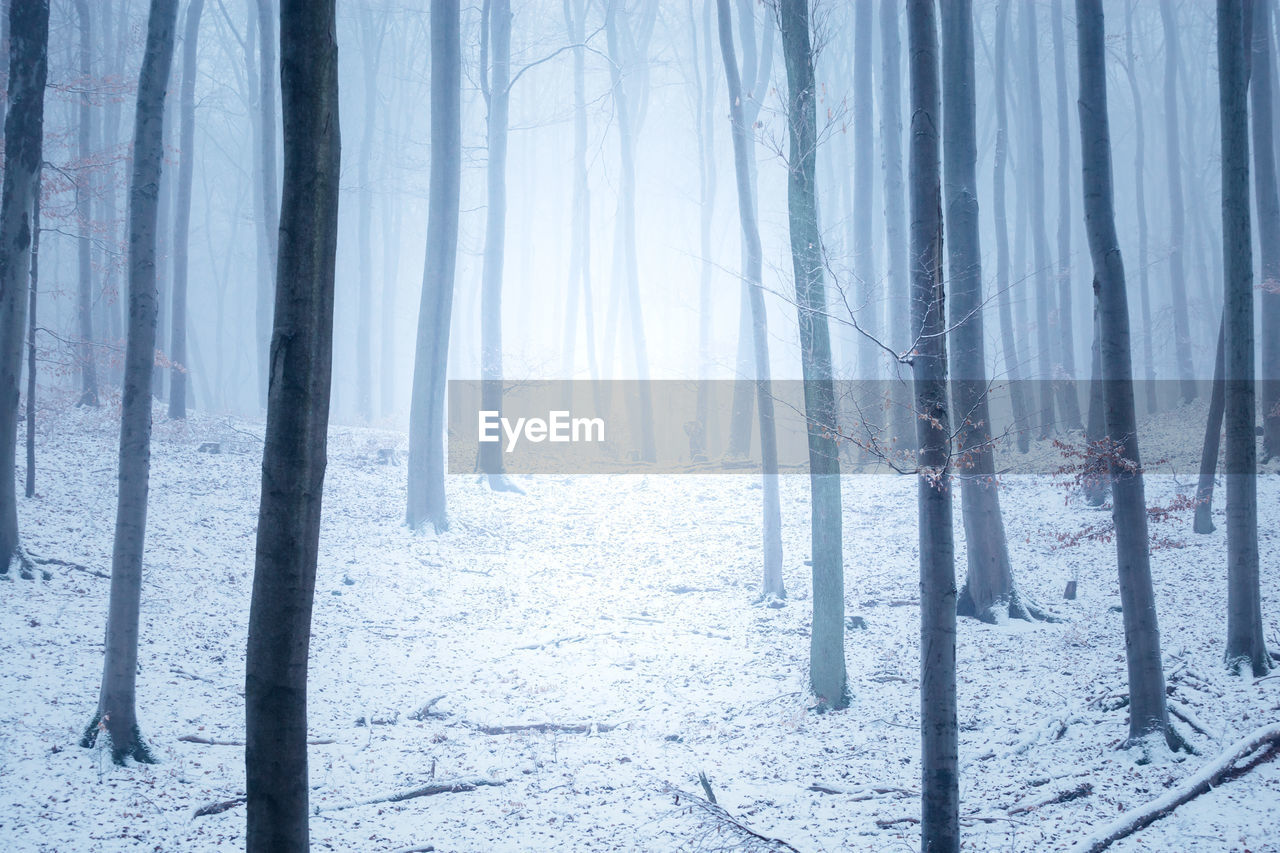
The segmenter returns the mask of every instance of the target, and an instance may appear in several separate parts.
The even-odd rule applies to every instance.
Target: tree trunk
[[[713,0],[704,0],[701,19],[702,40],[698,39],[699,23],[695,17],[692,0],[688,0],[692,53],[691,62],[695,85],[695,113],[699,174],[699,222],[700,273],[698,303],[698,388],[696,404],[696,434],[691,437],[691,461],[705,461],[708,457],[707,439],[710,435],[710,377],[712,372],[711,341],[712,313],[714,304],[712,288],[714,268],[712,238],[712,228],[717,184],[714,152],[716,100],[711,13]]]
[[[247,853],[304,853],[308,848],[307,669],[325,466],[332,365],[332,329],[340,170],[338,62],[335,34],[335,0],[282,0],[280,73],[283,115],[284,173],[280,228],[278,282],[271,352],[271,370],[245,680],[247,835]]]
[[[1147,414],[1153,414],[1159,410],[1156,391],[1149,275],[1149,234],[1145,195],[1145,171],[1146,159],[1144,113],[1135,67],[1136,63],[1133,46],[1133,0],[1126,3],[1125,70],[1130,88],[1135,126],[1135,157],[1134,164],[1136,212],[1137,216],[1139,276],[1143,339],[1143,357]]]
[[[357,180],[359,184],[358,235],[359,268],[357,303],[356,358],[357,409],[362,422],[368,423],[373,420],[374,375],[372,362],[373,308],[373,282],[371,233],[373,209],[373,191],[370,167],[372,157],[378,95],[377,78],[386,26],[385,17],[375,22],[373,11],[366,7],[360,11],[360,51],[363,61],[362,131]]]
[[[1019,6],[1022,39],[1024,86],[1022,110],[1025,131],[1022,148],[1022,167],[1030,193],[1029,201],[1034,264],[1037,358],[1037,370],[1040,381],[1035,384],[1039,397],[1035,423],[1040,439],[1047,439],[1054,431],[1055,420],[1053,390],[1055,375],[1053,355],[1053,335],[1055,331],[1051,323],[1053,296],[1050,281],[1051,264],[1045,212],[1046,205],[1043,124],[1039,70],[1040,57],[1035,4],[1025,3]]]
[[[881,0],[879,12],[881,32],[882,72],[881,81],[881,145],[884,175],[883,187],[886,228],[886,277],[889,293],[889,345],[898,353],[906,352],[912,339],[910,313],[907,236],[902,149],[902,114],[899,4],[894,0]],[[890,375],[890,444],[898,454],[913,453],[915,446],[915,429],[910,386],[901,364],[895,364]]]
[[[1006,616],[1031,619],[1014,584],[1000,506],[993,451],[984,337],[981,253],[976,169],[977,157],[972,12],[969,0],[957,0],[942,5],[942,61],[946,221],[951,235],[948,244],[952,362],[951,396],[959,418],[957,451],[967,555],[967,577],[956,604],[958,614],[995,622]]]
[[[1214,375],[1205,429],[1196,494],[1196,504],[1193,528],[1198,535],[1211,533],[1216,529],[1212,519],[1212,506],[1218,457],[1220,452],[1225,400],[1224,381],[1225,316],[1220,324],[1215,361]]]
[[[165,102],[177,25],[177,0],[151,0],[146,45],[138,84],[129,208],[129,321],[121,415],[117,512],[113,551],[105,659],[98,708],[81,741],[86,747],[94,744],[100,727],[109,734],[113,759],[121,763],[127,756],[143,762],[154,761],[137,724],[135,697],[143,555],[149,486],[153,379],[157,331],[157,253],[159,193],[163,158]]]
[[[578,295],[581,290],[583,305],[585,342],[589,377],[593,380],[598,378],[591,279],[591,206],[587,157],[588,135],[588,120],[586,108],[585,58],[585,28],[586,0],[564,0],[563,5],[567,33],[573,48],[574,112],[574,161],[569,283],[565,321],[565,340],[562,372],[566,380],[574,378],[578,322]]]
[[[265,407],[267,403],[272,320],[271,315],[276,283],[279,203],[277,194],[276,125],[277,119],[275,82],[277,78],[274,14],[275,0],[253,0],[256,11],[256,24],[259,48],[259,64],[250,81],[257,84],[258,174],[256,199],[258,206],[259,238],[258,283],[256,325],[258,346],[258,373],[259,405]]]
[[[1170,747],[1180,746],[1180,740],[1169,725],[1156,610],[1150,568],[1148,530],[1143,478],[1138,447],[1130,346],[1130,334],[1124,269],[1115,226],[1110,138],[1106,88],[1105,33],[1101,0],[1076,0],[1077,15],[1082,175],[1087,234],[1094,270],[1094,288],[1099,314],[1101,358],[1108,438],[1115,443],[1121,464],[1112,466],[1113,511],[1130,696],[1129,740],[1134,743],[1155,735],[1164,738]]]
[[[406,524],[416,530],[429,521],[438,533],[449,528],[444,484],[445,398],[450,327],[457,255],[461,170],[461,55],[459,6],[449,0],[431,0],[431,157],[426,252],[417,336],[411,403]]]
[[[1262,278],[1259,299],[1262,332],[1259,370],[1264,436],[1263,440],[1264,458],[1268,460],[1280,453],[1280,193],[1277,189],[1276,137],[1273,87],[1275,64],[1269,23],[1272,5],[1271,0],[1252,0],[1253,7],[1251,96],[1252,100],[1254,158],[1256,165],[1256,191]]]
[[[1085,435],[1086,445],[1090,454],[1106,437],[1106,402],[1102,377],[1100,316],[1095,299],[1091,368],[1090,395]],[[1109,460],[1099,459],[1100,468],[1089,472],[1081,486],[1086,504],[1092,507],[1102,507],[1110,493],[1109,478],[1111,474]]]
[[[943,272],[943,232],[939,129],[941,112],[937,24],[932,0],[910,0],[907,7],[911,104],[910,173],[912,320],[917,339],[912,362],[918,438],[918,537],[921,607],[920,648],[921,774],[921,849],[930,853],[949,853],[960,848],[959,816],[958,719],[956,691],[956,597],[950,473],[950,425],[947,397],[946,305]],[[965,132],[956,122],[963,122],[971,140],[973,119],[971,6],[967,0],[944,3],[948,86],[957,86],[948,99],[947,128],[962,142]],[[972,171],[974,149],[971,143],[953,152],[958,167]],[[956,210],[971,217],[971,240],[976,247],[976,204],[970,179],[967,183],[971,210]],[[952,259],[977,262],[970,246]]]
[[[1172,0],[1159,0],[1165,46],[1165,77],[1164,81],[1167,182],[1168,186],[1170,225],[1169,248],[1170,278],[1174,324],[1174,348],[1182,398],[1185,403],[1195,399],[1197,393],[1192,373],[1191,343],[1188,316],[1188,303],[1182,249],[1186,239],[1178,103],[1179,33]]]
[[[788,83],[788,211],[802,362],[811,485],[811,529],[813,608],[810,654],[810,686],[822,704],[836,708],[846,707],[849,700],[843,645],[844,625],[844,596],[840,467],[836,441],[837,413],[832,374],[831,351],[814,179],[817,142],[816,93],[810,37],[808,0],[781,0],[779,19]]]
[[[39,172],[43,159],[43,122],[46,81],[49,7],[47,0],[36,0],[11,5],[8,15],[10,38],[4,158],[3,189],[0,199],[0,343],[0,452],[0,459],[8,470],[0,479],[0,573],[6,572],[19,547],[15,477],[17,420],[19,403],[23,337],[29,293],[33,209],[39,186]]]
[[[187,352],[187,302],[189,230],[195,149],[194,137],[195,123],[195,83],[198,66],[198,35],[204,0],[191,0],[188,6],[185,25],[183,49],[183,73],[180,97],[180,156],[174,230],[173,287],[170,358],[174,365],[171,374],[168,415],[172,419],[184,419],[187,412],[187,378],[189,371]]]
[[[872,15],[874,0],[855,0],[854,9],[853,90],[854,164],[853,173],[853,268],[857,286],[858,325],[871,336],[882,337],[880,317],[883,311],[882,296],[874,255],[873,228],[873,185],[875,152],[873,60],[872,47],[873,24]],[[870,337],[858,335],[857,377],[867,382],[879,379],[878,360],[879,349]],[[866,414],[878,413],[878,407]]]
[[[30,293],[27,323],[27,387],[26,410],[26,467],[25,496],[31,499],[35,494],[36,461],[35,454],[36,401],[37,356],[36,341],[39,274],[39,248],[41,233],[41,188],[42,166],[37,169],[35,191],[33,201],[30,267]]]
[[[993,177],[994,214],[996,232],[997,298],[1001,329],[1001,345],[1010,392],[1015,435],[1020,452],[1027,453],[1030,447],[1031,413],[1030,388],[1023,380],[1023,368],[1015,335],[1011,287],[1005,179],[1008,156],[1008,114],[1006,94],[1007,49],[1010,5],[1009,0],[1000,0],[997,10],[995,42],[994,77],[997,123]]]
[[[1058,144],[1058,284],[1057,323],[1054,334],[1060,345],[1060,356],[1054,378],[1062,424],[1067,429],[1078,430],[1083,429],[1075,375],[1073,307],[1073,269],[1071,228],[1072,218],[1070,186],[1070,137],[1066,64],[1063,28],[1063,0],[1052,0],[1051,23],[1057,97]]]
[[[781,521],[774,405],[770,376],[767,318],[763,295],[763,256],[748,162],[751,152],[743,106],[743,92],[733,42],[729,0],[717,0],[719,38],[727,82],[740,223],[748,262],[744,274],[745,284],[750,288],[756,380],[763,473],[763,565],[761,598],[786,598],[782,575]]]
[[[93,152],[92,135],[93,119],[89,95],[86,91],[81,93],[78,107],[77,132],[78,158],[84,171],[75,180],[75,207],[80,235],[77,241],[77,308],[81,386],[81,394],[77,405],[98,407],[98,395],[93,328],[92,266],[92,245],[91,230],[92,212],[88,165]],[[87,0],[75,0],[76,13],[79,20],[79,71],[83,87],[87,88],[91,77],[92,21]]]
[[[1224,242],[1224,398],[1228,582],[1227,667],[1239,672],[1248,666],[1256,678],[1266,675],[1272,667],[1265,643],[1261,610],[1257,512],[1257,464],[1253,277],[1249,182],[1249,138],[1248,93],[1250,74],[1245,8],[1253,8],[1255,36],[1254,56],[1265,70],[1267,9],[1264,1],[1218,0],[1217,12],[1222,174],[1222,231]],[[1258,151],[1257,197],[1260,219],[1275,224],[1280,218],[1270,140],[1260,126],[1269,122],[1269,76],[1261,71],[1253,77],[1256,107],[1261,101],[1268,109],[1254,116],[1254,132],[1267,149]],[[1279,248],[1262,241],[1263,276],[1273,275],[1280,264]]]

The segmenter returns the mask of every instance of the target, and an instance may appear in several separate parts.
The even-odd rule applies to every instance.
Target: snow
[[[311,747],[312,843],[316,850],[390,851],[431,843],[441,850],[688,850],[717,842],[665,789],[698,792],[697,773],[706,772],[721,806],[751,829],[809,851],[918,849],[918,825],[875,823],[918,816],[918,621],[914,481],[908,477],[854,475],[844,478],[847,616],[866,620],[845,636],[852,704],[847,710],[819,715],[805,689],[809,609],[807,477],[782,477],[786,606],[752,606],[759,583],[759,483],[748,476],[519,477],[525,495],[493,493],[467,476],[448,480],[452,530],[439,536],[410,534],[402,525],[405,467],[378,464],[378,448],[407,446],[401,432],[335,427],[331,432],[313,634],[309,705],[312,737],[335,742]],[[50,581],[0,581],[0,848],[11,851],[242,850],[244,806],[196,819],[197,807],[243,794],[243,749],[182,742],[180,736],[243,739],[242,682],[260,467],[262,424],[196,415],[187,425],[168,422],[156,411],[138,686],[140,722],[161,763],[123,768],[75,744],[97,703],[108,580],[52,564]],[[963,839],[968,849],[1065,850],[1124,812],[1164,795],[1244,734],[1280,719],[1280,680],[1231,677],[1221,662],[1225,629],[1225,530],[1197,537],[1184,517],[1160,528],[1186,546],[1154,552],[1153,566],[1170,696],[1210,737],[1176,724],[1202,755],[1141,765],[1118,747],[1127,737],[1126,713],[1106,701],[1125,692],[1125,665],[1113,546],[1095,541],[1055,552],[1056,537],[1100,518],[1039,476],[1010,476],[1002,494],[1014,565],[1024,593],[1064,618],[1057,624],[959,622]],[[40,414],[38,496],[20,500],[21,528],[29,551],[107,572],[114,524],[117,410],[80,411],[57,399]],[[1113,848],[1117,850],[1280,850],[1280,767],[1271,762],[1203,796]],[[1259,480],[1263,613],[1272,647],[1280,645],[1279,497],[1275,476]],[[505,785],[396,802],[331,809],[454,778],[505,780]],[[600,730],[485,735],[476,726],[595,723]],[[1174,474],[1150,477],[1149,500],[1165,501],[1178,490]],[[1204,414],[1191,406],[1150,427],[1156,437]],[[1038,805],[1088,782],[1093,793],[1067,802]],[[415,721],[410,714],[443,693],[430,716]],[[1070,578],[1080,580],[1077,601],[1060,597]],[[221,455],[196,452],[205,441],[221,442]],[[957,505],[958,566],[963,566],[963,534]]]

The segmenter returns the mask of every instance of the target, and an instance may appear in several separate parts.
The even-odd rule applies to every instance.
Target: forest
[[[1280,851],[1280,3],[1256,0],[0,0],[0,462],[0,788],[0,849],[8,851],[915,851]]]

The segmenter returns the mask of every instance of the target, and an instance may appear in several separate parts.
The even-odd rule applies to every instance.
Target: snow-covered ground
[[[744,476],[521,477],[527,495],[495,494],[465,476],[448,481],[453,527],[445,536],[411,535],[402,525],[405,467],[378,464],[378,448],[406,446],[403,434],[336,427],[331,436],[312,649],[310,721],[317,743],[310,749],[315,850],[391,851],[430,844],[448,851],[717,849],[734,842],[678,803],[669,788],[699,791],[698,772],[706,773],[720,804],[745,825],[807,851],[918,849],[918,813],[918,619],[914,481],[908,477],[845,477],[846,614],[864,621],[845,638],[852,703],[846,711],[818,714],[805,688],[810,602],[807,477],[783,477],[786,607],[753,606],[760,556],[758,483]],[[243,847],[244,806],[196,818],[196,808],[243,794],[242,748],[181,741],[182,736],[235,741],[243,738],[242,683],[259,480],[260,424],[197,416],[184,426],[158,417],[154,441],[138,688],[140,721],[161,763],[123,768],[75,743],[97,702],[108,580],[52,564],[50,580],[0,582],[0,849],[12,851],[233,850]],[[1113,546],[1098,541],[1055,552],[1056,536],[1101,518],[1042,477],[1012,477],[1002,493],[1012,554],[1023,590],[1063,617],[1057,624],[959,625],[962,808],[966,846],[976,850],[1062,850],[1123,811],[1155,799],[1241,735],[1280,718],[1280,679],[1230,678],[1221,663],[1225,625],[1225,531],[1195,537],[1186,517],[1161,529],[1186,547],[1159,550],[1152,559],[1172,704],[1205,731],[1176,722],[1201,755],[1140,766],[1117,746],[1128,734],[1125,710],[1108,710],[1127,688]],[[116,410],[84,411],[57,404],[41,415],[38,497],[19,500],[24,541],[31,552],[108,572],[115,512]],[[1280,766],[1269,762],[1193,802],[1113,848],[1119,850],[1280,850]],[[1280,646],[1280,489],[1269,475],[1260,481],[1263,607],[1269,639]],[[392,803],[351,804],[464,776],[506,784]],[[536,723],[598,724],[585,733],[540,731],[488,734],[482,728]],[[1167,500],[1177,488],[1173,474],[1149,481],[1152,501]],[[1200,408],[1167,415],[1165,423],[1203,422]],[[1063,586],[1078,577],[1079,600],[1063,601]],[[196,452],[203,441],[221,442],[220,455]]]

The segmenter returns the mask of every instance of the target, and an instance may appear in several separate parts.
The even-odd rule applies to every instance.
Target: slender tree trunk
[[[1019,450],[1024,453],[1029,451],[1032,426],[1028,384],[1024,382],[1023,369],[1016,338],[1011,295],[1010,265],[1005,181],[1008,152],[1008,114],[1006,92],[1007,49],[1010,6],[1009,0],[1000,0],[997,10],[995,42],[994,77],[997,123],[993,177],[994,216],[996,232],[997,299],[1001,330],[1001,344],[1013,412],[1014,428]]]
[[[1006,616],[1028,619],[1032,618],[1014,584],[999,499],[993,452],[984,338],[981,251],[976,169],[977,155],[972,9],[969,0],[951,0],[941,5],[945,184],[943,197],[950,236],[948,251],[950,282],[951,396],[958,415],[958,476],[961,481],[963,517],[967,550],[967,577],[957,602],[957,614],[995,622]],[[917,246],[912,255],[918,256],[923,247]]]
[[[733,41],[729,0],[717,0],[719,38],[727,83],[740,223],[748,262],[744,274],[745,282],[750,289],[757,393],[763,473],[763,568],[761,594],[763,598],[786,598],[781,568],[782,559],[781,522],[774,406],[770,375],[767,318],[763,295],[763,256],[748,162],[751,152],[743,106],[743,92]]]
[[[280,16],[280,74],[283,115],[284,161],[277,291],[271,353],[271,376],[262,469],[262,483],[246,665],[246,737],[247,853],[303,853],[308,850],[307,669],[325,466],[332,366],[332,335],[340,169],[338,61],[335,33],[335,0],[282,0]]]
[[[698,387],[696,405],[696,434],[691,437],[691,461],[705,460],[708,456],[707,438],[710,434],[710,414],[711,336],[713,297],[712,225],[717,184],[714,151],[716,102],[715,93],[714,54],[712,45],[711,0],[703,0],[701,22],[702,39],[698,39],[699,25],[691,0],[688,3],[695,88],[695,117],[698,148],[700,221],[699,226],[700,265],[698,329]]]
[[[1159,0],[1165,46],[1165,76],[1164,83],[1167,180],[1170,222],[1169,249],[1170,279],[1174,325],[1174,348],[1182,399],[1188,402],[1195,399],[1197,393],[1192,373],[1191,345],[1186,284],[1182,251],[1186,238],[1178,102],[1179,33],[1172,0]]]
[[[149,483],[153,377],[157,332],[158,302],[156,292],[159,195],[163,157],[165,103],[177,23],[177,0],[151,0],[145,50],[138,84],[129,208],[129,322],[121,416],[117,509],[106,636],[106,650],[98,708],[80,743],[92,747],[101,728],[109,735],[113,759],[120,763],[128,756],[142,762],[154,761],[141,733],[136,716],[135,683],[138,661],[139,617]]]
[[[35,451],[37,359],[36,340],[39,274],[39,248],[41,233],[41,186],[42,166],[37,169],[35,193],[33,200],[31,249],[30,295],[27,322],[27,387],[26,410],[26,467],[25,496],[31,499],[35,494],[36,460]]]
[[[92,271],[92,239],[90,235],[92,216],[91,194],[88,165],[93,151],[92,133],[93,121],[89,95],[87,91],[81,93],[78,108],[77,131],[78,157],[83,170],[75,182],[75,206],[80,234],[77,244],[78,281],[77,286],[77,307],[81,385],[81,393],[78,405],[98,407],[98,394],[93,326]],[[92,71],[91,53],[93,29],[88,0],[74,0],[79,24],[79,70],[82,87],[89,88]]]
[[[1089,406],[1085,434],[1086,444],[1089,449],[1100,447],[1107,435],[1106,414],[1106,402],[1102,375],[1100,314],[1095,300],[1093,331],[1093,340],[1091,350],[1091,373]],[[1108,460],[1101,460],[1104,469],[1089,472],[1082,485],[1086,505],[1094,507],[1103,507],[1110,492],[1110,465]]]
[[[1267,10],[1263,0],[1218,0],[1217,8],[1222,176],[1222,232],[1224,240],[1224,409],[1226,445],[1228,604],[1226,663],[1235,672],[1249,667],[1256,678],[1268,674],[1272,663],[1265,644],[1261,611],[1257,510],[1257,474],[1253,270],[1249,183],[1248,91],[1250,80],[1246,9],[1253,9],[1254,53],[1260,69],[1253,77],[1256,107],[1263,107],[1254,117],[1255,142],[1267,146],[1254,154],[1258,163],[1257,194],[1260,219],[1273,227],[1280,222],[1280,210],[1269,130],[1270,80],[1266,72]],[[1262,241],[1263,275],[1273,280],[1280,264],[1280,248]]]
[[[948,408],[945,287],[943,277],[943,225],[939,127],[941,112],[937,23],[932,0],[910,0],[907,4],[911,106],[910,176],[912,319],[918,342],[914,348],[913,373],[918,445],[918,541],[921,600],[921,661],[920,692],[922,769],[921,850],[936,853],[960,850],[959,813],[958,720],[956,689],[956,596],[952,524],[950,422]],[[955,85],[964,98],[948,97],[947,126],[954,128],[957,119],[972,127],[972,49],[971,10],[967,0],[954,0],[944,5],[948,18],[944,32],[948,48],[948,85]],[[967,196],[973,201],[971,237],[976,244],[976,205],[970,180]],[[971,149],[955,152],[959,161],[969,156]]]
[[[902,140],[901,47],[899,27],[900,4],[895,0],[881,0],[879,12],[881,32],[882,72],[881,81],[881,139],[884,179],[883,185],[886,229],[886,278],[889,291],[889,343],[897,353],[907,353],[912,340],[910,311],[906,209],[903,170]],[[910,384],[901,364],[895,364],[890,377],[890,445],[900,454],[912,453],[915,448],[915,427]]]
[[[1030,191],[1029,206],[1034,260],[1037,360],[1039,403],[1035,421],[1039,437],[1044,440],[1053,433],[1055,421],[1053,391],[1055,375],[1053,356],[1053,336],[1056,331],[1051,323],[1053,297],[1050,280],[1051,262],[1047,232],[1043,124],[1039,70],[1040,57],[1035,4],[1026,3],[1019,5],[1023,56],[1024,89],[1022,110],[1026,132],[1022,147],[1022,170],[1025,174]]]
[[[275,0],[253,0],[256,11],[256,25],[259,48],[259,64],[250,81],[258,86],[258,166],[257,197],[260,234],[259,253],[259,274],[256,323],[258,347],[259,406],[265,407],[267,403],[270,341],[272,321],[272,306],[276,284],[279,203],[277,192],[277,163],[276,136],[277,118],[275,81],[278,77],[274,20]]]
[[[367,424],[373,420],[374,378],[372,360],[373,311],[373,271],[371,234],[373,207],[373,191],[370,165],[373,155],[373,146],[378,97],[377,77],[386,25],[385,18],[375,22],[373,11],[366,7],[360,13],[361,51],[363,62],[362,134],[357,179],[359,184],[358,235],[359,266],[356,347],[357,377],[357,405],[360,418]]]
[[[836,442],[837,418],[816,194],[814,182],[817,141],[816,94],[810,38],[808,0],[780,0],[779,21],[788,82],[788,208],[804,385],[811,487],[811,529],[813,608],[810,653],[810,685],[821,703],[834,708],[846,707],[849,700],[843,646],[844,624],[844,595],[840,467]]]
[[[15,475],[17,430],[23,339],[29,295],[33,213],[43,155],[44,94],[46,89],[49,6],[47,0],[35,0],[10,5],[9,14],[8,94],[5,133],[3,189],[0,199],[0,384],[0,459],[7,470],[0,478],[0,573],[7,572],[10,563],[19,551]]]
[[[1182,743],[1169,725],[1156,610],[1150,568],[1148,530],[1143,477],[1138,446],[1130,348],[1130,334],[1124,269],[1115,226],[1105,59],[1105,32],[1101,0],[1076,0],[1077,17],[1082,171],[1087,234],[1094,268],[1095,293],[1099,314],[1102,371],[1108,439],[1115,444],[1121,464],[1112,466],[1113,511],[1129,685],[1129,740],[1134,743],[1156,735],[1175,748]]]
[[[1083,429],[1075,373],[1073,308],[1072,301],[1074,287],[1071,228],[1072,218],[1070,186],[1070,136],[1066,63],[1063,29],[1063,0],[1052,0],[1051,23],[1057,96],[1058,143],[1058,279],[1057,322],[1054,334],[1060,345],[1060,358],[1054,378],[1062,424],[1067,429]]]
[[[172,419],[185,419],[187,411],[187,378],[189,371],[187,352],[187,297],[190,213],[195,153],[195,81],[198,68],[198,38],[204,0],[191,0],[187,9],[183,48],[183,73],[180,97],[180,157],[174,230],[173,289],[170,358],[174,365],[171,374],[168,415]]]
[[[874,97],[872,39],[874,26],[872,16],[874,0],[856,0],[854,9],[853,90],[854,161],[853,176],[853,251],[854,274],[858,283],[857,300],[859,325],[871,336],[882,337],[880,318],[883,307],[874,253],[872,210],[875,154]],[[869,337],[858,335],[857,377],[869,381],[879,378],[880,373],[877,369],[878,348]]]
[[[1152,414],[1159,410],[1156,391],[1149,275],[1149,233],[1145,194],[1145,170],[1146,158],[1144,112],[1135,68],[1136,64],[1133,46],[1133,0],[1126,3],[1125,70],[1131,92],[1135,129],[1135,154],[1134,167],[1136,212],[1137,216],[1139,275],[1143,341],[1143,356],[1147,413]]]
[[[1261,379],[1261,407],[1264,430],[1264,457],[1268,460],[1280,453],[1280,193],[1277,189],[1274,76],[1275,66],[1270,25],[1272,3],[1268,0],[1252,0],[1254,15],[1252,30],[1252,73],[1250,77],[1254,157],[1256,165],[1256,192],[1262,280],[1258,291],[1262,333],[1259,372]]]
[[[379,410],[383,419],[390,419],[397,409],[398,367],[396,351],[396,305],[398,292],[403,208],[400,197],[394,192],[395,176],[388,166],[382,173],[389,186],[383,196],[382,210],[383,250],[381,300],[381,321],[379,374]],[[394,125],[389,116],[386,122],[390,138],[398,145],[402,136],[389,129]]]
[[[418,325],[411,405],[406,524],[416,530],[429,521],[438,533],[449,528],[444,484],[445,394],[458,239],[461,168],[461,55],[459,5],[449,0],[431,0],[431,157],[426,252]]]
[[[1216,529],[1212,519],[1212,506],[1218,457],[1220,452],[1225,400],[1224,377],[1224,349],[1225,315],[1220,325],[1216,350],[1214,374],[1202,450],[1196,495],[1196,504],[1193,529],[1198,534],[1212,533]]]
[[[567,380],[575,376],[579,291],[583,302],[585,342],[589,377],[594,381],[598,376],[591,285],[591,234],[589,177],[587,160],[588,128],[585,75],[585,30],[586,0],[564,0],[563,9],[568,37],[573,45],[574,115],[574,161],[569,283],[565,320],[565,341],[562,372]]]

